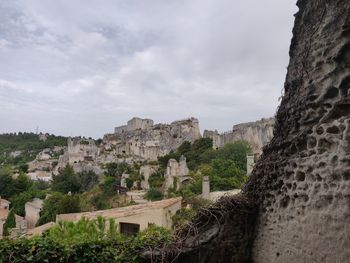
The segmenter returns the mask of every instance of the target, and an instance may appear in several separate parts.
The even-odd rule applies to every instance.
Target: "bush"
[[[117,233],[115,225],[108,229],[104,220],[99,219],[90,221],[86,220],[82,220],[76,223],[61,223],[61,225],[56,226],[42,236],[29,239],[22,238],[13,240],[7,239],[0,240],[0,262],[15,262],[19,263],[30,262],[110,262],[123,263],[121,262],[135,263],[145,261],[141,253],[146,249],[151,251],[155,248],[171,242],[172,238],[169,231],[161,227],[153,226],[133,237],[125,237]]]
[[[10,233],[10,229],[14,228],[15,226],[16,228],[16,223],[14,210],[12,209],[11,209],[5,222],[3,226],[3,234],[4,236],[8,236]]]
[[[158,201],[163,199],[163,193],[157,189],[153,188],[152,188],[150,189],[149,189],[145,196],[146,199],[149,200],[154,201]]]
[[[77,195],[64,195],[60,193],[55,193],[50,196],[44,201],[43,209],[40,214],[40,217],[37,223],[37,226],[39,226],[49,222],[55,222],[56,220],[56,214],[69,213],[81,212],[79,196]]]
[[[93,171],[83,171],[79,173],[78,172],[77,177],[81,188],[80,190],[84,192],[87,191],[91,190],[98,182],[98,175]]]

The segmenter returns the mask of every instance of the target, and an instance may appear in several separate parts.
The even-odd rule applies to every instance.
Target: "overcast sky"
[[[97,0],[0,0],[0,132],[35,131],[38,125],[40,131],[65,135],[81,135],[97,137],[112,131],[114,126],[121,125],[134,116],[151,118],[158,122],[170,122],[192,116],[199,118],[201,129],[229,130],[235,124],[273,116],[278,105],[289,59],[288,53],[297,0]]]

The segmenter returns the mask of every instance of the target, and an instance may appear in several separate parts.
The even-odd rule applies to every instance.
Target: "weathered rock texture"
[[[180,158],[179,162],[175,159],[169,159],[164,177],[165,177],[164,187],[164,191],[167,192],[170,188],[174,188],[177,190],[181,189],[180,188],[185,182],[190,180],[189,173],[189,169],[187,165],[186,158],[182,155]]]
[[[105,149],[106,150],[101,153],[106,155],[106,159],[109,156],[114,156],[114,158],[118,158],[132,157],[133,159],[148,160],[157,160],[157,157],[167,155],[171,150],[175,150],[185,141],[193,142],[193,141],[201,138],[199,127],[199,122],[197,119],[193,118],[172,122],[171,124],[158,124],[154,125],[152,120],[148,119],[132,118],[127,125],[115,128],[115,133],[105,135],[103,144]]]
[[[194,254],[200,259],[196,262],[251,262],[264,263],[279,262],[283,263],[296,262],[349,262],[350,254],[350,97],[350,0],[299,0],[297,4],[301,10],[297,13],[290,52],[290,63],[285,84],[285,93],[278,111],[274,131],[274,138],[264,151],[244,189],[244,195],[248,201],[242,208],[232,207],[218,215],[219,222],[231,215],[231,221],[220,224],[217,232],[218,223],[207,221],[211,226],[199,228],[194,249],[183,249],[182,259]],[[236,249],[242,240],[245,244],[250,235],[241,219],[247,216],[235,217],[235,213],[249,207],[249,203],[255,203],[259,209],[257,223],[249,226],[254,230],[254,240],[252,247],[246,246]],[[204,217],[194,220],[192,225],[206,222]],[[216,232],[208,239],[208,228]],[[245,257],[238,259],[234,256],[245,252]],[[215,206],[208,211],[216,212]],[[213,255],[205,251],[214,251]]]
[[[234,125],[231,131],[219,134],[217,130],[213,131],[205,130],[203,137],[213,138],[213,148],[216,149],[223,147],[225,144],[241,140],[244,140],[248,142],[252,148],[254,154],[260,155],[262,152],[262,148],[270,142],[273,136],[274,118],[269,118],[265,119],[262,119],[258,121],[254,122],[245,123]]]
[[[313,1],[299,0],[298,5],[300,10],[296,16],[294,31],[290,52],[290,63],[285,84],[285,93],[277,114],[273,140],[258,163],[245,191],[259,201],[261,208],[253,250],[253,258],[255,262],[347,262],[350,257],[350,100],[349,92],[350,84],[350,0],[321,0]]]

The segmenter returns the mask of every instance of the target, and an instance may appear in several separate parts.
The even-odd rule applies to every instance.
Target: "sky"
[[[233,124],[257,120],[263,117],[269,117],[275,114],[283,88],[289,58],[288,54],[294,19],[293,15],[297,12],[295,0],[96,0],[0,0],[0,133],[24,131],[35,132],[38,126],[39,131],[68,136],[90,136],[96,138],[112,132],[114,127],[125,123],[134,116],[154,119],[155,123],[167,123],[192,116],[199,119],[201,129],[216,129],[221,132],[231,130]]]

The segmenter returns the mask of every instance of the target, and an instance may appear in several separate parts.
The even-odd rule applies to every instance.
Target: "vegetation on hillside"
[[[33,133],[24,133],[20,132],[17,133],[0,134],[0,166],[10,165],[14,165],[18,166],[26,163],[35,159],[36,155],[41,151],[47,148],[53,148],[56,146],[67,146],[67,137],[51,135],[48,135],[45,141],[40,140],[38,135]],[[18,152],[18,153],[14,155],[10,153]]]
[[[212,144],[212,139],[208,138],[203,138],[191,143],[186,141],[174,152],[159,158],[160,170],[158,173],[163,174],[166,168],[168,162],[171,158],[179,160],[182,154],[186,157],[189,169],[190,169],[191,182],[178,191],[169,191],[173,195],[182,195],[185,199],[201,193],[202,183],[203,176],[209,176],[210,182],[210,188],[212,191],[227,190],[238,188],[246,181],[246,158],[247,154],[251,153],[251,149],[248,143],[244,141],[239,141],[227,144],[223,147],[217,150],[213,149]],[[156,174],[150,178],[150,185],[154,188],[161,188],[160,175]]]

